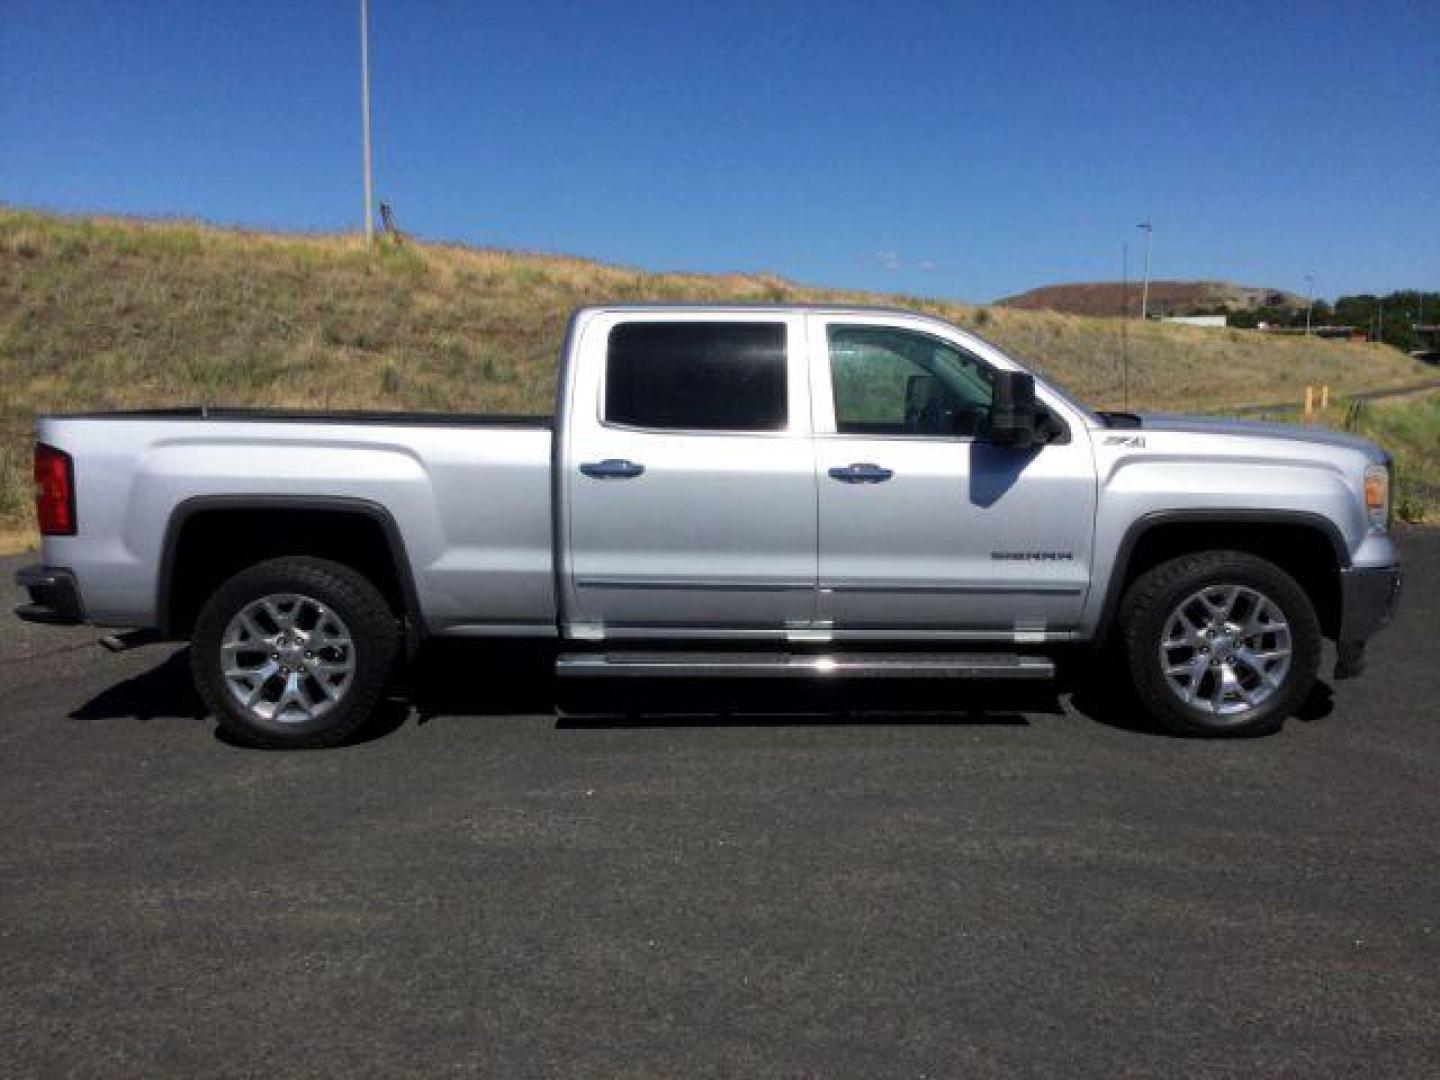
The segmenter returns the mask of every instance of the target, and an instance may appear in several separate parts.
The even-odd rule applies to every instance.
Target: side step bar
[[[801,654],[746,652],[590,652],[561,654],[556,661],[557,676],[571,678],[825,678],[830,677],[988,679],[1052,679],[1055,672],[1053,661],[1039,656],[999,653],[887,653]]]

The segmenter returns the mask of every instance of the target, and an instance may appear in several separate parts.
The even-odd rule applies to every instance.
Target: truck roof
[[[624,312],[628,313],[693,311],[708,313],[761,313],[822,312],[842,314],[885,314],[927,319],[939,322],[946,321],[935,316],[907,308],[890,305],[829,304],[812,302],[796,303],[741,303],[659,301],[655,302],[630,302],[588,305],[576,310],[576,316],[605,312]]]

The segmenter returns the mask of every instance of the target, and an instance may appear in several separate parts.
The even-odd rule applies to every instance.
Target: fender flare
[[[1094,641],[1098,644],[1108,639],[1119,603],[1129,579],[1128,573],[1135,549],[1146,534],[1159,527],[1180,524],[1272,524],[1304,527],[1318,532],[1327,539],[1335,556],[1337,565],[1342,571],[1351,565],[1350,553],[1342,534],[1333,521],[1319,513],[1300,511],[1233,509],[1208,509],[1204,510],[1164,510],[1147,513],[1132,522],[1121,539],[1094,635]]]
[[[243,510],[276,511],[297,510],[356,515],[369,519],[379,526],[395,566],[402,599],[407,650],[412,656],[423,637],[423,619],[413,573],[401,532],[393,515],[383,505],[368,499],[346,496],[279,494],[226,494],[196,496],[181,501],[173,508],[164,533],[157,585],[157,614],[162,635],[173,638],[176,629],[172,612],[172,592],[179,538],[189,520],[201,512]]]

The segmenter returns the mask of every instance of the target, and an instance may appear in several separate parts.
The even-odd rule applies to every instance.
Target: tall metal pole
[[[1136,227],[1146,232],[1144,268],[1141,313],[1142,322],[1148,318],[1148,292],[1150,281],[1150,265],[1151,239],[1153,228],[1150,219],[1148,218]]]
[[[374,232],[371,127],[368,33],[368,0],[360,0],[361,71],[362,83],[363,164],[364,172],[364,235],[367,249],[373,246]]]
[[[1305,331],[1306,336],[1311,335],[1311,314],[1313,305],[1314,285],[1314,275],[1306,273],[1304,277],[1307,283],[1307,301]]]

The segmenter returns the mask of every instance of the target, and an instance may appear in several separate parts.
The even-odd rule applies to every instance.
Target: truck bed
[[[462,426],[554,429],[554,417],[546,415],[416,412],[377,410],[314,410],[294,408],[257,408],[190,406],[172,408],[99,411],[47,414],[56,419],[115,420],[209,420],[231,422],[282,422],[387,424],[409,426]]]
[[[398,536],[429,633],[554,634],[555,616],[551,471],[554,425],[548,416],[198,407],[45,415],[37,421],[37,439],[72,456],[78,529],[75,535],[49,538],[45,558],[74,571],[85,599],[87,620],[100,626],[161,626],[163,592],[168,554],[197,515],[279,506],[313,512],[342,505],[383,515]]]

